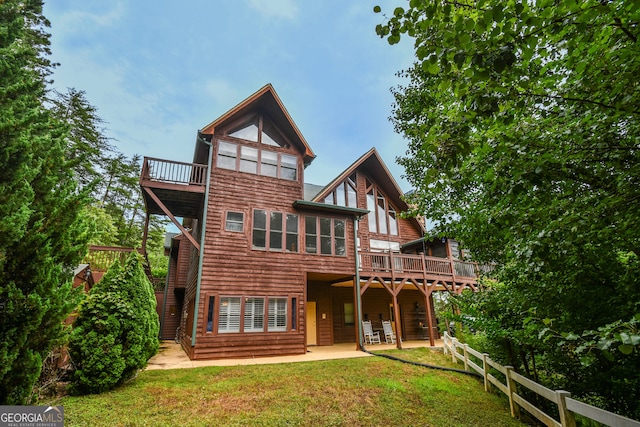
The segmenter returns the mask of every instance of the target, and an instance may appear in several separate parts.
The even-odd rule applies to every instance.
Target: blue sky
[[[316,1],[280,0],[128,0],[50,0],[45,3],[44,14],[51,22],[52,61],[61,63],[53,75],[55,88],[63,92],[68,86],[85,91],[88,101],[96,107],[119,151],[129,156],[133,154],[188,162],[192,160],[194,141],[198,130],[268,83],[272,84],[317,157],[305,173],[305,182],[326,184],[370,148],[376,147],[402,189],[408,192],[409,186],[401,176],[405,171],[395,163],[395,157],[406,153],[406,141],[394,132],[389,117],[393,100],[389,88],[401,83],[395,73],[410,66],[414,58],[411,43],[406,40],[399,45],[391,46],[375,34],[375,25],[384,22],[383,15],[372,13],[376,3],[388,13],[403,2],[399,0],[338,0]]]

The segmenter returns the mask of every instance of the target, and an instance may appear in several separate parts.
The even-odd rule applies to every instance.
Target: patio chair
[[[390,321],[382,321],[383,330],[385,335],[385,341],[387,344],[392,343],[396,344],[396,336],[394,332]]]
[[[374,332],[370,321],[364,321],[362,322],[365,344],[381,344],[381,341],[379,332]]]

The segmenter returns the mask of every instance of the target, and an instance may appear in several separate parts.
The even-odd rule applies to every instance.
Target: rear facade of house
[[[168,241],[169,268],[161,316],[161,339],[178,339],[191,359],[205,359],[304,354],[309,346],[351,342],[360,346],[360,320],[370,320],[375,329],[382,329],[382,320],[390,320],[397,336],[405,340],[423,339],[433,344],[438,335],[432,297],[434,291],[458,292],[467,287],[475,289],[477,266],[462,260],[456,242],[445,239],[425,241],[423,224],[418,220],[401,218],[399,214],[408,208],[398,186],[375,149],[368,150],[337,177],[327,177],[327,185],[304,184],[304,172],[316,157],[270,84],[265,86],[198,132],[192,164],[145,157],[140,181],[148,214],[167,215],[181,231]]]

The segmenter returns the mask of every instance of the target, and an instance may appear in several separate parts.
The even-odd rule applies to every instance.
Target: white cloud
[[[247,0],[250,7],[256,10],[260,13],[268,17],[275,17],[288,19],[292,20],[295,19],[298,13],[298,7],[294,0]]]
[[[95,29],[95,27],[109,27],[115,24],[123,17],[125,10],[123,3],[110,3],[110,8],[105,10],[97,10],[87,11],[73,10],[63,13],[57,17],[56,28],[58,33],[63,32],[68,34],[77,33],[82,33],[90,29]]]

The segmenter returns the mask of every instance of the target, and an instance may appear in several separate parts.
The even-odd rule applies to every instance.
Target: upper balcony
[[[360,264],[360,275],[365,276],[376,276],[388,279],[406,277],[420,280],[474,283],[483,274],[489,273],[494,269],[490,266],[480,265],[474,262],[464,261],[453,259],[419,255],[392,253],[360,252],[361,257]]]
[[[203,210],[204,194],[206,190],[207,165],[201,164],[178,162],[145,157],[142,168],[140,183],[142,188],[151,190],[152,195],[147,191],[143,191],[144,200],[149,214],[166,214],[157,201],[162,203],[174,216],[188,218],[199,218]]]

